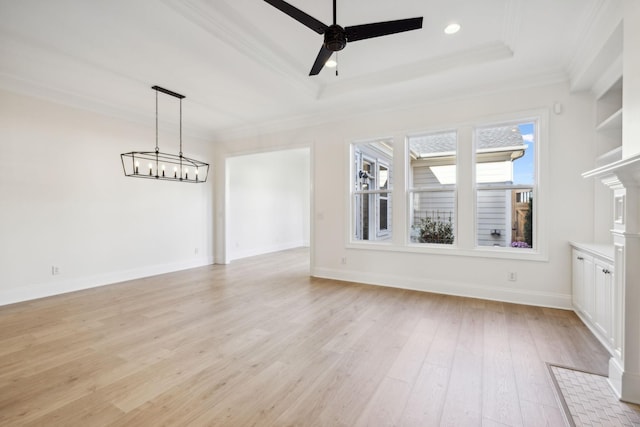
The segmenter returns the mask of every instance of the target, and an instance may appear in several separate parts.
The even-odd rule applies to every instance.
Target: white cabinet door
[[[612,328],[613,324],[613,266],[610,264],[597,259],[594,261],[595,287],[595,310],[594,323],[599,332],[605,337],[608,342],[612,342],[613,338]]]
[[[572,300],[575,311],[590,330],[612,354],[619,347],[621,339],[621,322],[618,314],[621,309],[621,296],[616,293],[616,283],[614,279],[614,267],[610,257],[601,256],[598,252],[593,252],[574,247],[572,251],[572,289],[573,293]]]
[[[581,312],[584,312],[584,257],[583,253],[573,248],[572,253],[572,284],[573,304],[576,309]]]
[[[595,292],[594,261],[592,257],[583,253],[581,255],[583,267],[583,312],[588,319],[592,321],[595,315],[595,309],[596,297]]]

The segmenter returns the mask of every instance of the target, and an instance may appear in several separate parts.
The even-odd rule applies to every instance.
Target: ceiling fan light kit
[[[444,32],[445,34],[450,35],[456,34],[456,33],[460,31],[461,27],[459,23],[454,22],[452,23],[451,23],[445,27]]]
[[[125,177],[141,178],[182,182],[189,183],[203,183],[207,180],[209,169],[209,164],[192,158],[185,157],[182,152],[182,100],[185,96],[158,86],[151,87],[156,91],[156,142],[155,151],[134,151],[120,154]],[[179,138],[180,150],[178,154],[160,152],[158,144],[158,92],[178,98],[180,102],[180,134]]]
[[[333,24],[329,26],[282,0],[263,0],[324,37],[324,41],[310,72],[310,76],[319,74],[333,53],[344,49],[349,41],[350,42],[414,30],[422,28],[423,17],[380,22],[353,26],[343,27],[337,24],[336,0],[333,0]]]

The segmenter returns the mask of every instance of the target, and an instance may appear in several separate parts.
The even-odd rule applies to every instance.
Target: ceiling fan
[[[319,74],[332,53],[344,49],[347,43],[360,40],[408,31],[422,28],[423,17],[405,19],[344,27],[337,25],[336,12],[336,0],[333,0],[333,25],[328,26],[297,8],[282,0],[264,0],[268,3],[319,34],[324,35],[324,41],[310,72],[310,76]]]

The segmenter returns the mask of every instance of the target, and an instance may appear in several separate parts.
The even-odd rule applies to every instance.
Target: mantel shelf
[[[640,154],[636,154],[636,155],[611,163],[583,173],[583,178],[602,178],[613,175],[617,176],[618,179],[627,181],[632,180],[639,184],[640,184]]]

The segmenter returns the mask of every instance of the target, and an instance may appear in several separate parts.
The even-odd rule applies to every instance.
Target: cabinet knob
[[[584,261],[584,258],[580,256],[578,256],[577,259],[578,260],[582,261],[583,259]]]

